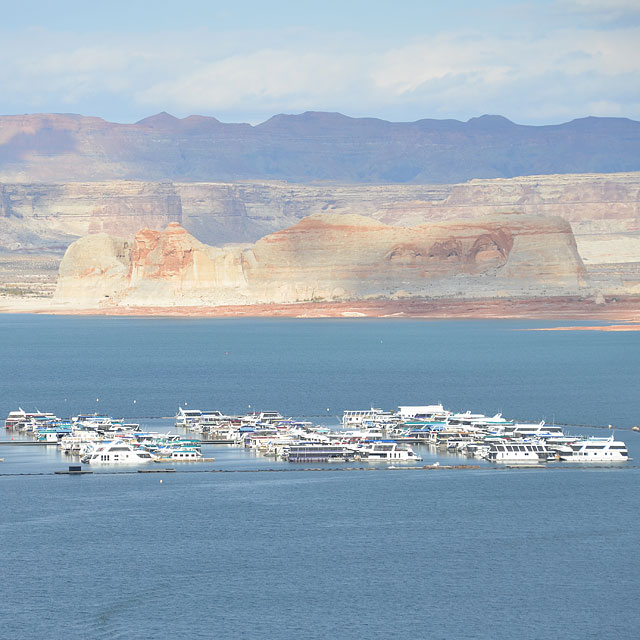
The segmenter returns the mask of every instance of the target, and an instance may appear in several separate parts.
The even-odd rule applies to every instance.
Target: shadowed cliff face
[[[131,243],[101,234],[86,237],[72,244],[62,262],[56,295],[57,300],[78,307],[125,305],[136,306],[252,304],[377,298],[531,296],[577,293],[583,285],[584,271],[569,224],[560,219],[521,215],[494,216],[489,220],[426,224],[411,228],[390,226],[359,215],[318,215],[304,219],[292,227],[265,237],[252,246],[212,247],[202,244],[174,222],[164,232],[141,230]]]
[[[48,127],[37,132],[25,132],[21,131],[10,137],[4,144],[0,143],[0,167],[9,165],[18,166],[28,164],[34,158],[41,156],[60,156],[76,152],[76,140],[71,132]]]
[[[627,171],[640,171],[640,123],[622,118],[586,118],[554,126],[521,126],[498,116],[483,116],[466,122],[427,119],[409,123],[394,123],[372,118],[351,118],[340,114],[309,112],[297,115],[278,115],[259,125],[221,123],[214,118],[192,116],[181,120],[164,113],[133,124],[115,124],[97,118],[68,114],[44,114],[0,117],[0,177],[11,181],[126,180],[230,181],[245,180],[332,181],[356,183],[453,183],[478,178],[513,177],[519,175]]]
[[[155,185],[143,185],[133,193],[122,192],[115,198],[103,198],[90,211],[88,233],[94,233],[105,232],[116,236],[124,230],[137,229],[143,226],[163,225],[170,221],[182,222],[182,207],[181,200],[174,187],[169,183],[162,183]]]

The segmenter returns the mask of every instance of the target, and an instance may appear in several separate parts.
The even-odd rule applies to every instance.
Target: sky
[[[424,118],[467,120],[484,114],[500,114],[520,124],[555,124],[590,115],[640,119],[640,0],[441,1],[325,0],[316,3],[240,0],[225,2],[198,0],[166,1],[112,0],[107,3],[72,0],[24,0],[0,8],[0,114],[47,113],[80,113],[127,124],[164,110],[180,118],[193,114],[214,116],[225,122],[259,123],[276,114],[334,110],[354,117],[376,117],[394,121],[412,121]]]

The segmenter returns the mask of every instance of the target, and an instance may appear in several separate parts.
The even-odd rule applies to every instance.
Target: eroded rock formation
[[[251,246],[212,247],[199,242],[177,223],[172,223],[162,232],[141,229],[132,241],[112,238],[102,233],[89,236],[72,243],[62,262],[55,298],[77,308],[114,305],[137,306],[259,304],[385,298],[539,296],[578,293],[584,285],[585,273],[569,223],[559,218],[514,214],[495,215],[481,220],[460,220],[406,227],[392,226],[363,216],[330,214],[309,216],[291,227],[266,236]]]
[[[156,183],[123,181],[52,184],[0,184],[0,247],[17,251],[56,248],[61,251],[79,236],[103,231],[115,236],[130,237],[140,228],[164,228],[169,222],[176,221],[203,242],[218,246],[230,242],[254,242],[268,234],[291,226],[304,217],[320,213],[361,214],[394,226],[414,226],[427,222],[483,217],[510,211],[549,216],[560,216],[571,223],[581,256],[587,265],[640,261],[640,174],[529,176],[511,179],[479,180],[453,185],[297,185],[275,182],[229,183]]]

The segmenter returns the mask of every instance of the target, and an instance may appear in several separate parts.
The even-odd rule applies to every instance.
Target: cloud
[[[560,0],[559,4],[561,8],[571,11],[575,11],[589,13],[608,14],[618,13],[640,13],[640,9],[637,0]]]
[[[556,6],[561,15],[564,14],[574,25],[579,21],[586,25],[590,25],[596,28],[603,29],[622,27],[640,23],[640,3],[636,0],[558,0]]]
[[[263,104],[274,107],[287,104],[293,107],[310,105],[321,97],[347,93],[357,84],[363,62],[357,55],[350,58],[322,51],[302,51],[266,49],[242,55],[235,55],[203,65],[196,69],[154,85],[136,93],[137,100],[144,104],[157,104],[166,100],[181,109],[227,110],[251,101],[259,101]]]
[[[360,35],[292,30],[219,34],[206,29],[149,34],[92,34],[83,36],[37,30],[0,39],[0,55],[11,62],[0,67],[0,112],[69,110],[108,117],[115,110],[130,113],[129,121],[165,109],[181,116],[196,113],[215,115],[225,120],[261,121],[276,113],[309,110],[336,110],[351,114],[410,120],[425,117],[451,117],[464,119],[484,113],[501,113],[519,122],[554,122],[586,115],[619,115],[640,119],[640,59],[637,55],[640,27],[632,24],[612,29],[570,26],[533,33],[509,31],[504,34],[456,30],[391,43]],[[588,5],[593,11],[604,2],[577,0],[571,6]],[[616,7],[629,4],[618,0]]]
[[[371,112],[408,106],[415,112],[419,104],[423,105],[422,117],[432,112],[458,114],[473,105],[478,109],[469,115],[492,109],[501,113],[500,99],[513,105],[514,112],[532,113],[531,105],[540,102],[540,94],[544,95],[546,108],[537,110],[539,117],[554,117],[553,96],[557,98],[557,115],[567,113],[566,104],[573,102],[573,113],[583,116],[586,104],[610,104],[609,112],[624,113],[627,105],[613,102],[616,94],[615,78],[640,85],[640,60],[635,54],[640,31],[633,28],[618,31],[560,30],[541,38],[500,38],[469,34],[443,34],[387,50],[372,49],[368,54],[327,50],[269,49],[226,57],[146,88],[135,94],[142,104],[168,103],[180,110],[192,108],[217,111],[231,111],[249,103],[259,103],[272,110],[323,109],[337,105],[338,109],[352,109],[358,105],[371,104]],[[581,103],[572,98],[572,85],[580,86],[587,75],[589,91],[580,90]],[[537,93],[526,92],[527,82],[536,87]],[[638,116],[636,99],[630,102],[634,109],[633,116]],[[519,110],[516,105],[518,99],[522,104]]]
[[[525,39],[518,37],[501,38],[477,36],[471,37],[454,36],[426,41],[389,52],[382,57],[382,65],[373,75],[375,83],[379,86],[397,93],[411,92],[426,81],[459,74],[469,75],[484,86],[506,86],[517,78],[562,72],[568,77],[588,72],[596,72],[606,77],[626,73],[640,73],[640,58],[635,54],[640,31],[636,28],[614,32],[562,30],[544,37]]]

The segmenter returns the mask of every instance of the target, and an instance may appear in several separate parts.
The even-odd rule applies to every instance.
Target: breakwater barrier
[[[495,466],[485,465],[436,465],[418,466],[352,467],[331,467],[277,468],[239,469],[177,469],[173,468],[155,469],[137,469],[114,471],[70,472],[66,470],[55,470],[43,472],[30,472],[0,473],[0,478],[7,477],[76,475],[103,476],[141,475],[170,473],[168,474],[248,474],[281,473],[336,472],[371,472],[375,473],[384,472],[455,471],[570,471],[614,470],[618,471],[636,469],[640,469],[640,465],[595,465],[591,464],[587,467],[534,465],[506,465]]]

